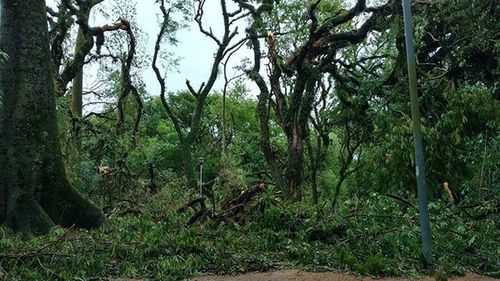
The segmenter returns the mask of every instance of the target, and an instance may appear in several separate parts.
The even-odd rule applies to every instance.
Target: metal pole
[[[226,154],[226,90],[227,84],[226,84],[223,90],[223,96],[222,107],[223,105],[222,112],[222,153],[224,157]],[[225,158],[223,163],[225,163]]]
[[[402,0],[403,6],[404,23],[407,61],[409,84],[411,100],[411,110],[413,130],[415,154],[416,168],[417,191],[419,203],[419,207],[421,231],[422,244],[425,260],[428,265],[432,265],[432,241],[430,223],[428,210],[427,189],[425,179],[424,154],[423,149],[419,105],[417,89],[416,66],[414,50],[413,33],[413,25],[411,11],[411,5],[410,0]]]

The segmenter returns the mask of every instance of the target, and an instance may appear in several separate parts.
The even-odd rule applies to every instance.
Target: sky
[[[172,71],[167,74],[167,88],[174,91],[179,90],[186,89],[185,80],[189,79],[195,89],[198,89],[202,82],[207,80],[211,67],[216,45],[209,39],[199,32],[197,25],[193,21],[187,29],[181,30],[178,34],[177,38],[179,42],[178,46],[173,49],[174,53],[181,58],[177,71]],[[143,30],[148,34],[149,38],[147,45],[151,55],[154,49],[154,45],[157,33],[159,29],[157,13],[159,9],[154,0],[136,0],[140,2],[137,8],[138,16],[138,23]],[[215,34],[222,34],[222,19],[220,15],[219,1],[207,0],[205,7],[205,23],[212,28]],[[144,79],[147,84],[148,90],[158,89],[156,78],[151,68],[144,73]],[[213,90],[221,89],[224,77],[220,76]],[[232,58],[234,65],[241,59],[236,56]],[[164,46],[168,48],[172,48],[172,46]]]
[[[200,88],[201,83],[207,80],[210,72],[216,45],[208,38],[199,32],[198,27],[194,20],[189,23],[187,28],[178,32],[177,37],[179,42],[177,46],[162,46],[162,48],[167,48],[180,58],[178,69],[167,72],[167,91],[175,91],[187,89],[186,84],[186,79],[190,80],[192,86],[196,89]],[[159,30],[159,6],[155,4],[155,0],[130,0],[136,3],[137,13],[137,22],[142,31],[146,33],[147,37],[146,48],[147,52],[152,58],[156,36]],[[223,31],[223,26],[220,8],[218,0],[207,0],[205,6],[204,19],[203,21],[207,28],[211,27],[214,33],[220,39]],[[148,62],[149,66],[142,75],[144,82],[149,93],[153,95],[159,95],[159,86],[154,73],[150,65],[152,62]],[[241,60],[251,52],[248,50],[243,49],[238,53],[233,55],[229,64],[228,72],[230,75],[237,72],[231,68],[240,64]],[[103,18],[95,15],[90,18],[91,25],[97,25],[110,24]],[[213,89],[217,91],[222,89],[224,80],[221,72]],[[92,84],[92,74],[95,71],[85,71],[87,73],[85,84],[88,85]],[[54,7],[58,0],[47,0],[47,5]],[[243,21],[239,27],[240,33],[243,33],[245,28]],[[111,4],[112,0],[105,0],[103,4]]]

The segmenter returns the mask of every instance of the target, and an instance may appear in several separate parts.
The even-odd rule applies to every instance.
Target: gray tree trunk
[[[64,226],[75,225],[79,227],[91,228],[100,226],[105,220],[102,211],[70,186],[65,174],[58,134],[55,97],[47,24],[45,0],[2,0],[1,7],[0,47],[9,57],[9,61],[0,66],[0,88],[3,92],[3,119],[0,136],[0,222],[20,232],[40,234],[47,232],[55,223]]]

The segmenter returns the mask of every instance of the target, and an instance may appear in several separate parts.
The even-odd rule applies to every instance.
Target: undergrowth
[[[250,271],[265,271],[286,268],[298,268],[315,271],[352,271],[363,275],[382,276],[417,276],[437,272],[440,276],[460,275],[467,271],[499,277],[499,220],[497,216],[486,216],[479,220],[470,218],[492,206],[474,207],[465,212],[444,202],[431,203],[430,208],[433,231],[435,265],[425,270],[420,252],[420,240],[417,210],[375,193],[363,198],[352,198],[342,203],[340,209],[334,214],[321,204],[315,207],[305,203],[285,206],[270,188],[256,199],[259,207],[240,224],[231,221],[216,225],[208,220],[189,227],[185,224],[192,213],[177,213],[177,209],[188,200],[186,193],[175,183],[152,195],[140,182],[119,192],[126,200],[106,197],[94,190],[94,198],[104,206],[109,220],[104,227],[90,231],[56,228],[48,235],[28,240],[0,227],[0,280],[109,280],[115,278],[133,278],[151,280],[178,280],[204,274],[229,274]]]

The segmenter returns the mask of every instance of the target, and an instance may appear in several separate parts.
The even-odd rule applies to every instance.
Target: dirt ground
[[[250,273],[233,276],[206,276],[189,279],[189,281],[369,281],[373,280],[390,281],[408,281],[412,280],[425,281],[432,281],[436,279],[433,277],[428,277],[417,279],[393,278],[383,278],[377,279],[366,277],[360,277],[353,275],[342,273],[323,272],[319,273],[310,272],[306,272],[298,270],[285,270],[281,271],[264,273]],[[450,281],[488,281],[499,280],[499,279],[471,274],[467,274],[466,276],[449,278]]]

